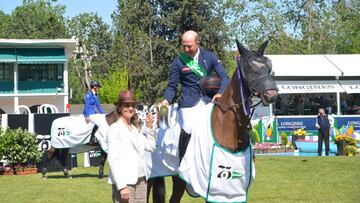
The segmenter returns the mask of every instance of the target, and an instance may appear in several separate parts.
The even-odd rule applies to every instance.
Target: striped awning
[[[65,52],[63,48],[18,48],[20,49],[16,49],[17,61],[21,64],[40,64],[59,63],[65,63],[66,61],[66,57]]]
[[[9,48],[3,48],[1,49],[0,50],[0,62],[5,63],[12,63],[16,62],[16,58],[15,49]]]

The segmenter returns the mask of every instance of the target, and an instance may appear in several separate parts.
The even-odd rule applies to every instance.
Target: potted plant
[[[357,142],[356,139],[355,139],[350,136],[346,134],[336,135],[335,138],[334,143],[337,145],[338,155],[346,155],[345,149],[348,145],[356,147]]]
[[[357,152],[357,147],[352,145],[347,145],[344,149],[346,155],[349,156],[354,156]]]
[[[4,158],[12,169],[14,174],[20,173],[24,173],[29,167],[34,173],[36,167],[33,166],[40,161],[43,153],[38,150],[37,145],[36,135],[20,128],[15,130],[10,129],[6,129],[4,133],[0,137],[0,157],[4,157]]]
[[[301,139],[305,139],[306,134],[307,134],[305,130],[303,129],[305,128],[300,128],[298,129],[293,131],[292,136],[292,145],[295,146],[295,142]]]

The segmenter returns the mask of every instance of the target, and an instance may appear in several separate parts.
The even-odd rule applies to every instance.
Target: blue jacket
[[[195,106],[203,95],[206,101],[206,102],[210,102],[212,99],[202,94],[199,83],[200,78],[193,73],[181,60],[178,56],[174,60],[172,64],[172,68],[169,75],[169,80],[167,89],[165,90],[164,97],[171,104],[177,92],[177,88],[179,81],[181,84],[181,96],[179,102],[179,108],[183,108]],[[222,94],[225,90],[227,86],[229,81],[229,77],[225,71],[223,66],[217,58],[214,53],[207,51],[204,49],[200,48],[198,63],[207,71],[207,75],[211,75],[214,70],[221,79],[221,86],[218,93]]]
[[[98,111],[100,113],[105,113],[100,105],[100,103],[97,94],[93,94],[93,92],[92,91],[88,91],[85,96],[84,98],[84,102],[85,104],[83,113],[85,117],[87,117],[92,114],[96,114],[96,107]]]

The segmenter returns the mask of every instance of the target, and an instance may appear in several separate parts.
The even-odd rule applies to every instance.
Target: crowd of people
[[[319,107],[323,106],[327,114],[337,114],[337,103],[335,94],[284,94],[279,96],[275,103],[274,107],[275,107],[274,111],[275,115],[317,115]],[[341,113],[345,115],[348,114],[355,114],[359,113],[360,98],[360,94],[342,94],[340,101],[341,109]]]

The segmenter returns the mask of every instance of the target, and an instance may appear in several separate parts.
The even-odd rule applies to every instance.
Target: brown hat
[[[136,102],[135,97],[133,91],[129,90],[124,90],[126,91],[120,91],[119,96],[117,103],[115,103],[115,105],[119,105],[123,103],[137,103],[137,100]]]

